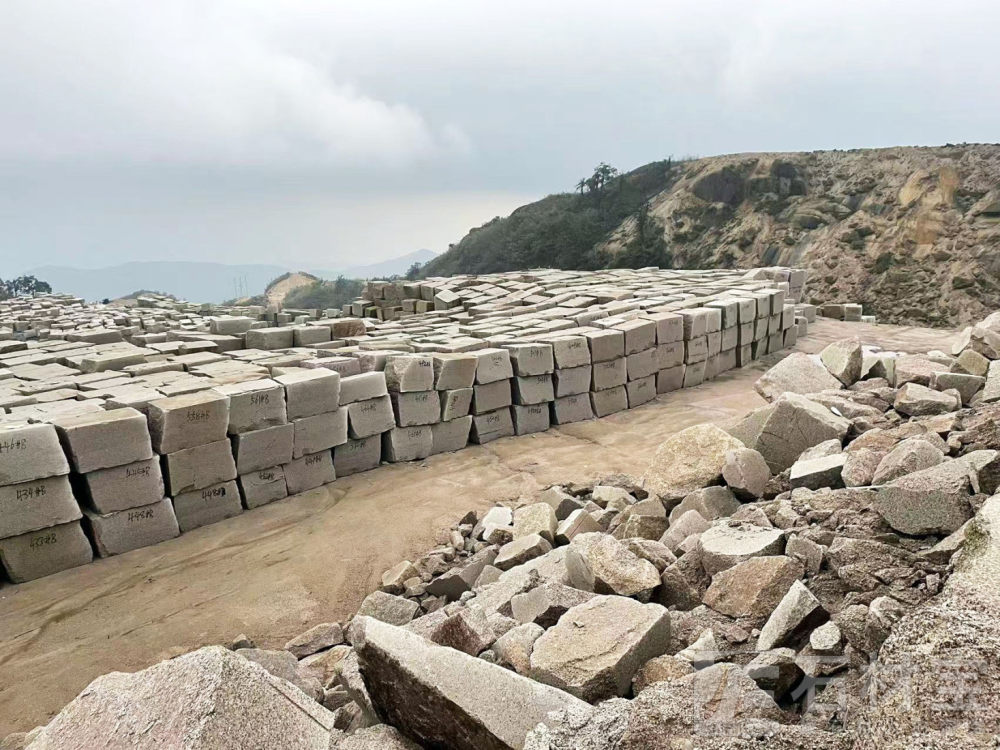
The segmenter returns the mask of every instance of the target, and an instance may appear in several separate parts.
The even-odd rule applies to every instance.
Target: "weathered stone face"
[[[874,509],[896,530],[910,535],[931,534],[950,534],[962,526],[973,515],[970,503],[975,475],[966,462],[955,459],[903,476],[877,489]]]
[[[831,374],[841,383],[845,386],[849,386],[861,378],[863,356],[861,343],[858,338],[840,340],[830,344],[821,351],[820,356],[822,363]]]
[[[576,535],[566,552],[566,567],[571,585],[582,590],[603,594],[617,594],[621,596],[634,596],[647,599],[660,582],[660,577],[653,565],[630,552],[620,541],[601,532]]]
[[[744,444],[715,425],[703,424],[685,429],[671,437],[659,447],[643,479],[645,489],[667,501],[678,501],[689,493],[720,481],[727,451],[743,448]]]

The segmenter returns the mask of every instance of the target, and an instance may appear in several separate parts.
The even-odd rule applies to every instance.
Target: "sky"
[[[643,2],[426,0],[163,0],[2,0],[0,15],[0,277],[45,264],[97,267],[134,260],[198,260],[327,269],[370,263],[426,248],[440,253],[474,227],[548,193],[569,190],[601,160],[625,170],[656,159],[740,152],[1000,141],[1000,55],[995,53],[1000,4],[992,2],[770,1]]]

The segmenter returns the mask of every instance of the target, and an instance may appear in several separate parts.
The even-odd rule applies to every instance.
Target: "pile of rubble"
[[[386,321],[210,307],[144,296],[137,307],[89,306],[72,297],[49,296],[0,302],[0,421],[0,559],[10,580],[20,582],[154,543],[388,462],[412,461],[513,435],[523,435],[640,406],[662,393],[697,384],[796,343],[816,309],[793,303],[802,281],[790,268],[738,273],[645,270],[590,273],[549,271],[427,281],[411,286],[443,308]]]
[[[258,649],[244,636],[227,648],[209,647],[133,674],[100,677],[47,726],[8,741],[13,748],[102,747],[525,748],[532,750],[652,748],[993,748],[1000,729],[1000,494],[1000,313],[962,334],[953,354],[901,355],[863,347],[857,339],[834,342],[816,356],[792,354],[762,377],[756,386],[769,402],[726,429],[708,423],[684,429],[661,445],[643,478],[611,477],[591,486],[554,486],[535,497],[465,517],[429,553],[384,572],[381,589],[368,596],[350,623],[320,623],[276,651]]]

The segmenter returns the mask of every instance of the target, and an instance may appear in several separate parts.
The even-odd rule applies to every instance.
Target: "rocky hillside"
[[[666,242],[665,258],[675,267],[748,267],[777,264],[806,266],[811,273],[805,294],[813,301],[860,301],[883,321],[953,326],[975,320],[1000,306],[1000,145],[951,145],[942,147],[732,155],[706,158],[675,165],[663,189],[648,198],[647,209],[631,214],[599,242],[571,259],[588,267],[596,258],[611,266],[621,253],[633,253],[640,234],[647,246],[650,232],[661,233]],[[442,267],[478,234],[482,245],[482,228],[435,261]],[[509,254],[510,248],[497,244],[479,250],[479,256]],[[471,270],[449,267],[452,272]]]

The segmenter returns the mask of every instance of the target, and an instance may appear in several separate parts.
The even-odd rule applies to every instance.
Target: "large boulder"
[[[961,398],[956,398],[953,392],[944,392],[935,390],[911,381],[898,390],[893,405],[897,412],[913,417],[943,414],[957,410],[961,407]]]
[[[668,611],[658,604],[642,604],[634,600],[617,596],[599,596],[568,610],[559,621],[535,642],[531,657],[531,676],[538,681],[558,687],[590,702],[627,694],[633,675],[647,660],[665,653],[670,643],[670,619]]]
[[[327,750],[334,715],[289,683],[268,673],[264,668],[223,647],[212,645],[134,673],[110,673],[95,680],[48,724],[29,746],[34,750],[75,750],[86,748],[134,750],[174,748],[214,750],[218,748],[265,749],[279,747]]]
[[[795,351],[769,369],[754,385],[755,390],[768,401],[774,401],[786,392],[805,394],[841,388],[842,384],[824,365],[818,357]]]
[[[646,601],[661,581],[656,568],[652,563],[635,555],[620,541],[609,535],[598,532],[577,535],[566,550],[566,567],[570,585],[576,588],[601,594],[617,594],[621,596],[633,596]]]
[[[995,586],[1000,565],[1000,495],[987,500],[969,527],[968,540],[956,558],[955,570],[939,597],[903,616],[892,629],[870,671],[868,700],[857,729],[858,747],[897,750],[912,748],[995,748],[1000,728],[1000,590]]]
[[[758,637],[757,650],[762,652],[797,641],[827,618],[827,614],[819,601],[800,580],[795,580],[768,618]]]
[[[780,555],[785,551],[785,536],[783,530],[746,523],[730,522],[720,522],[703,532],[699,539],[702,566],[707,573],[713,576],[724,570],[753,557]]]
[[[748,448],[738,448],[733,450],[727,451],[722,472],[724,481],[734,495],[742,500],[752,500],[761,497],[771,477],[771,473],[766,461],[758,451]]]
[[[885,484],[908,474],[930,468],[944,462],[946,457],[935,445],[928,441],[919,437],[905,439],[899,443],[881,459],[871,480],[871,484],[878,485]]]
[[[761,622],[772,613],[789,589],[804,573],[803,565],[799,561],[783,555],[750,558],[715,575],[704,597],[704,603],[715,611],[737,618],[747,618]]]
[[[747,447],[757,450],[764,458],[773,473],[779,473],[790,467],[806,449],[828,440],[835,439],[842,442],[850,427],[850,421],[799,394],[786,393],[774,402],[750,413],[734,427],[730,428],[730,433]]]
[[[874,509],[892,528],[904,534],[917,535],[934,534],[947,535],[957,530],[972,516],[971,497],[978,485],[978,479],[974,469],[964,460],[954,459],[923,470],[908,474],[878,488],[876,492]]]
[[[566,708],[587,713],[589,705],[561,690],[529,679],[499,666],[446,647],[433,645],[417,635],[368,617],[355,618],[351,629],[352,641],[358,655],[360,671],[379,717],[423,745],[461,750],[504,750],[523,747],[525,735],[538,724],[545,722],[548,712]]]
[[[856,338],[838,340],[826,346],[820,353],[820,359],[828,371],[841,383],[845,386],[850,386],[862,377],[863,352],[860,340]],[[816,391],[822,390],[817,387]]]
[[[678,501],[691,492],[720,482],[727,451],[745,447],[742,442],[713,424],[700,424],[685,429],[673,435],[659,446],[643,478],[645,488],[651,495],[655,495],[667,502]]]

